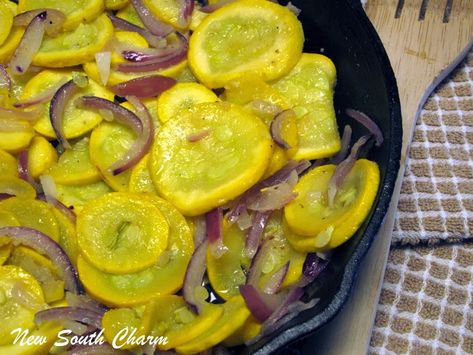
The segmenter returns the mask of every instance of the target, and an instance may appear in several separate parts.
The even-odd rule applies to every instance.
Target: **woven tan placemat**
[[[393,235],[393,240],[369,349],[369,354],[473,354],[473,51],[466,61],[433,93],[424,107],[416,127],[402,188]]]
[[[393,235],[393,244],[416,244],[420,242],[434,244],[440,241],[458,241],[473,238],[473,52],[469,57],[453,74],[450,79],[440,86],[429,99],[423,109],[417,124],[409,156],[406,172],[403,183]]]
[[[406,248],[395,249],[390,254],[369,351],[370,354],[473,354],[473,276],[472,272],[473,258],[473,245],[445,245],[447,246]]]

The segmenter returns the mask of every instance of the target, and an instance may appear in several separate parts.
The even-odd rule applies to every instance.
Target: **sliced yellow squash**
[[[157,263],[162,252],[166,249],[168,242],[168,224],[161,212],[154,204],[143,198],[138,194],[116,192],[107,194],[86,204],[77,217],[77,239],[81,255],[91,264],[102,271],[115,274],[126,274],[139,272]]]
[[[213,88],[223,87],[226,83],[243,75],[260,77],[265,81],[276,79],[287,73],[295,66],[301,55],[304,38],[302,27],[296,16],[286,7],[264,0],[242,0],[227,5],[213,12],[203,20],[190,38],[188,58],[190,66],[197,78],[207,86]]]
[[[56,9],[62,12],[66,15],[66,19],[63,25],[63,29],[68,30],[73,30],[79,26],[82,23],[91,21],[101,14],[104,9],[104,5],[103,0],[80,0],[82,1],[68,0],[55,1],[53,0],[19,0],[18,5],[18,12],[22,12],[35,9],[48,8]]]
[[[368,214],[375,199],[378,189],[380,178],[379,168],[376,163],[365,159],[359,159],[345,179],[336,196],[333,206],[329,206],[327,195],[329,181],[335,169],[335,165],[328,165],[317,167],[302,177],[293,190],[299,195],[290,203],[284,209],[285,218],[290,228],[296,233],[313,238],[314,251],[320,251],[332,249],[347,241],[358,229]]]
[[[178,119],[169,120],[162,127],[155,141],[150,158],[150,172],[154,183],[160,194],[173,203],[185,215],[192,216],[204,213],[238,196],[259,180],[267,167],[271,154],[271,138],[267,128],[261,120],[236,105],[217,102],[199,104],[193,110],[181,115]]]
[[[72,31],[59,34],[57,37],[45,37],[42,42],[41,47],[32,60],[33,65],[56,68],[76,66],[94,60],[95,53],[101,51],[112,37],[113,33],[113,26],[109,18],[103,13],[92,22],[88,23],[81,23]]]

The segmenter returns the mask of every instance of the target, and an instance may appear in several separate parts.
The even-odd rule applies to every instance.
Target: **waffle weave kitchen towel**
[[[437,91],[430,97],[423,109],[417,124],[410,152],[406,173],[403,182],[393,236],[393,244],[415,244],[422,242],[433,244],[443,241],[453,242],[473,239],[473,52],[469,57]]]
[[[473,51],[464,63],[433,93],[423,109],[416,127],[400,198],[393,236],[393,240],[379,302],[369,350],[369,354],[473,354],[473,124]]]

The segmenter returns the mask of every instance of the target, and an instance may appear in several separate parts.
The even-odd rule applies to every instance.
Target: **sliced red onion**
[[[176,80],[165,76],[157,75],[150,75],[148,76],[144,76],[114,85],[111,89],[115,94],[121,97],[132,95],[137,97],[142,98],[152,97],[160,95],[163,91],[167,90],[176,84]]]
[[[160,37],[164,37],[174,31],[173,27],[164,23],[155,16],[153,14],[145,5],[142,0],[130,0],[131,3],[141,20],[145,26],[152,34]]]
[[[247,306],[254,318],[260,322],[263,322],[270,318],[270,317],[274,312],[277,308],[277,303],[279,300],[279,298],[272,295],[267,295],[262,292],[252,285],[247,284],[245,285],[240,285],[239,290],[244,299]]]
[[[300,280],[298,286],[303,287],[312,282],[316,279],[325,268],[328,264],[328,260],[321,259],[316,253],[308,253],[304,262],[303,267],[303,274]]]
[[[384,139],[383,134],[381,130],[377,124],[368,116],[364,113],[360,111],[352,109],[346,109],[346,114],[350,117],[354,119],[361,124],[366,127],[375,138],[375,146],[379,146],[383,143]]]
[[[223,243],[223,232],[222,227],[223,217],[222,208],[216,208],[205,214],[206,223],[206,235],[209,242],[209,247],[213,256],[219,259],[228,249]]]
[[[18,171],[19,177],[30,184],[38,193],[42,193],[42,186],[35,181],[31,174],[29,170],[29,155],[27,150],[23,150],[25,151],[21,151],[18,155]]]
[[[109,343],[103,343],[105,344],[89,345],[83,345],[77,344],[70,348],[67,353],[70,355],[129,355],[133,355],[134,353],[130,351],[121,349],[117,349],[113,348]]]
[[[53,97],[50,104],[49,114],[52,127],[60,144],[66,149],[71,149],[71,145],[65,137],[63,128],[64,114],[66,105],[72,98],[80,89],[75,82],[71,79],[60,87],[56,92]]]
[[[343,183],[345,178],[351,170],[355,163],[358,157],[360,149],[366,144],[370,137],[371,136],[366,135],[359,138],[357,142],[354,144],[348,157],[339,164],[337,166],[329,182],[327,194],[328,194],[328,205],[333,206],[337,192],[340,187]]]
[[[66,301],[69,306],[87,309],[103,315],[109,308],[102,304],[91,298],[86,294],[77,294],[66,292],[65,297]]]
[[[262,330],[262,333],[258,336],[244,343],[249,346],[249,345],[253,344],[264,336],[272,333],[278,329],[283,326],[296,317],[302,312],[309,309],[313,308],[321,299],[313,299],[306,303],[299,300],[291,304],[287,308],[287,313],[282,317],[270,325],[266,325]]]
[[[12,82],[11,78],[3,64],[0,64],[0,89],[6,89],[9,91],[11,90]]]
[[[39,325],[46,321],[55,320],[68,320],[77,321],[87,325],[91,325],[98,329],[101,328],[101,324],[102,314],[92,311],[88,309],[75,307],[55,307],[40,311],[35,314],[35,323]]]
[[[4,235],[10,237],[14,245],[22,244],[35,250],[41,254],[46,256],[59,267],[62,271],[66,290],[75,293],[83,293],[83,289],[78,278],[77,272],[67,255],[60,246],[56,242],[46,235],[39,231],[31,228],[23,227],[0,227],[0,235]]]
[[[282,208],[297,197],[297,193],[293,192],[293,186],[286,182],[281,183],[261,190],[260,193],[249,199],[247,206],[248,209],[261,212],[277,210]]]
[[[3,192],[1,192],[0,195],[0,201],[13,197],[17,196],[15,195]]]
[[[205,129],[201,131],[196,133],[191,134],[187,136],[187,140],[192,143],[194,143],[199,141],[205,138],[211,134],[211,130],[209,129]]]
[[[36,110],[26,111],[10,108],[8,108],[0,107],[0,115],[4,117],[7,117],[13,121],[14,120],[22,120],[30,122],[36,122],[40,116],[41,112],[40,110]]]
[[[45,193],[41,193],[37,195],[37,199],[41,200],[50,204],[54,207],[56,208],[60,211],[74,223],[76,222],[76,215],[73,210],[72,210],[55,198],[51,196],[46,197]]]
[[[122,106],[121,106],[114,102],[106,99],[94,96],[80,96],[75,102],[77,106],[90,109],[101,110],[107,110],[112,112],[113,116],[116,121],[129,127],[139,136],[143,131],[143,125],[139,117],[129,110]]]
[[[345,159],[350,149],[350,143],[351,139],[352,131],[351,127],[349,125],[345,125],[341,141],[341,150],[334,156],[329,160],[329,163],[334,164],[338,164]]]
[[[105,87],[107,85],[110,73],[111,63],[111,59],[112,53],[109,51],[105,51],[103,52],[99,52],[95,54],[95,58],[97,65],[101,82]]]
[[[227,217],[229,223],[235,223],[242,212],[247,209],[247,203],[254,195],[259,194],[262,189],[279,184],[285,182],[290,178],[293,171],[295,171],[299,175],[311,166],[310,162],[306,160],[302,160],[300,161],[289,161],[286,165],[269,177],[261,181],[245,192],[238,200],[236,204],[229,213]]]
[[[280,147],[287,150],[291,148],[291,147],[285,140],[281,135],[283,126],[285,120],[286,120],[296,116],[293,110],[289,109],[290,110],[285,110],[279,113],[275,116],[271,122],[270,127],[270,132],[274,142]]]
[[[289,1],[287,5],[286,6],[287,8],[297,16],[299,16],[301,12],[301,9],[300,9],[294,5]]]
[[[188,43],[186,38],[176,32],[180,40],[174,44],[169,45],[171,49],[167,50],[168,54],[160,54],[153,58],[148,57],[146,60],[138,61],[135,62],[123,63],[118,64],[115,69],[118,71],[127,73],[132,72],[144,72],[161,70],[177,64],[187,58]]]
[[[262,325],[261,332],[264,335],[268,334],[272,329],[273,325],[280,319],[288,313],[290,305],[296,302],[301,298],[304,293],[303,288],[295,286],[291,288],[284,296],[279,305],[270,316],[266,319]]]
[[[253,258],[257,250],[260,240],[270,216],[272,212],[261,212],[257,211],[253,218],[253,224],[248,232],[246,237],[245,248],[245,255],[250,258]]]
[[[267,238],[263,240],[263,241],[258,248],[256,253],[252,259],[248,272],[247,276],[246,283],[257,287],[262,273],[264,262],[267,258],[268,254],[271,249],[271,243],[272,245],[271,239]]]
[[[17,108],[25,108],[43,103],[51,100],[60,87],[64,85],[68,81],[65,77],[56,85],[54,85],[47,89],[39,93],[35,96],[26,100],[22,101],[18,101],[12,105]],[[33,111],[29,111],[23,113],[27,114]],[[39,117],[39,111],[37,115]]]
[[[207,240],[204,240],[194,251],[187,268],[183,285],[183,296],[188,305],[197,313],[200,313],[202,305],[201,301],[196,298],[195,293],[196,288],[201,286],[206,269],[206,264]]]
[[[160,47],[162,44],[162,38],[154,35],[149,31],[141,27],[135,25],[130,22],[120,18],[110,13],[107,14],[115,28],[120,29],[125,31],[129,31],[136,32],[143,36],[151,46],[156,47]]]
[[[199,216],[194,218],[194,245],[200,245],[207,237],[206,223],[205,218],[201,217],[203,216]]]
[[[34,56],[38,51],[41,45],[45,30],[45,21],[47,17],[47,11],[42,11],[33,18],[26,28],[22,38],[13,55],[9,65],[13,75],[22,75],[27,71],[32,61]]]
[[[263,292],[271,295],[277,293],[280,289],[283,282],[286,277],[287,273],[289,269],[290,262],[289,261],[285,264],[279,269],[271,275],[263,287]]]
[[[204,6],[199,10],[202,12],[206,13],[210,13],[215,11],[228,4],[235,2],[237,0],[221,0],[217,2],[209,5]]]
[[[112,171],[112,175],[117,175],[127,170],[137,164],[149,150],[153,141],[155,130],[153,120],[148,110],[136,96],[126,96],[126,99],[133,105],[142,124],[142,132],[135,141],[128,152],[120,160],[116,162],[108,169]]]
[[[174,55],[181,45],[179,42],[177,42],[165,46],[161,48],[132,48],[128,47],[121,50],[122,57],[126,60],[132,62],[140,62],[153,61],[158,59],[167,58],[170,56]]]
[[[179,28],[186,28],[189,26],[191,19],[194,7],[194,0],[179,0],[180,6],[180,10],[179,15],[177,20],[177,24]]]
[[[56,9],[46,8],[41,9],[36,9],[23,12],[15,16],[13,24],[16,26],[27,26],[35,17],[44,12],[46,12],[45,31],[48,35],[53,37],[57,35],[61,30],[66,17],[64,13]]]

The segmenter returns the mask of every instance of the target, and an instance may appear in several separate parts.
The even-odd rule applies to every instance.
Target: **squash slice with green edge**
[[[193,110],[182,114],[178,118],[167,121],[161,128],[153,145],[149,165],[152,179],[159,193],[177,207],[184,215],[191,216],[202,214],[235,198],[258,181],[266,169],[272,152],[272,142],[268,129],[260,119],[238,106],[221,102],[197,104]]]

